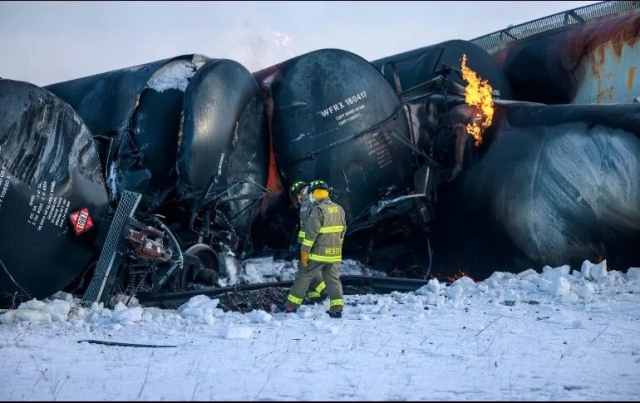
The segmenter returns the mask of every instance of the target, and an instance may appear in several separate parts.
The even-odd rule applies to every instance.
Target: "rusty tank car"
[[[640,3],[636,1],[605,1],[556,14],[512,27],[471,40],[476,44],[489,52],[505,72],[513,89],[514,99],[549,104],[631,103],[640,102]]]

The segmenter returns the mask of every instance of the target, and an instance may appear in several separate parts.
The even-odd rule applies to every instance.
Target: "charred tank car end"
[[[73,107],[86,123],[98,146],[113,207],[123,189],[142,194],[141,211],[153,212],[171,197],[175,189],[177,148],[184,94],[190,79],[209,58],[204,55],[185,55],[50,85],[45,87]]]
[[[512,92],[508,79],[498,64],[489,53],[474,43],[463,40],[452,40],[409,51],[379,59],[371,62],[384,76],[389,83],[399,94],[424,83],[439,75],[445,75],[455,83],[464,87],[466,83],[459,74],[449,74],[460,69],[462,58],[466,54],[467,65],[481,77],[491,83],[495,97],[502,99],[513,99]]]
[[[186,246],[193,246],[192,238],[213,236],[212,245],[218,251],[225,249],[241,255],[251,249],[251,239],[250,228],[257,216],[261,202],[266,192],[268,154],[266,117],[263,100],[258,85],[249,71],[239,63],[229,59],[214,59],[205,64],[193,77],[185,93],[184,110],[177,161],[178,183],[177,211],[182,215],[176,220],[185,223],[184,218],[188,219],[187,226],[190,234],[184,234]]]

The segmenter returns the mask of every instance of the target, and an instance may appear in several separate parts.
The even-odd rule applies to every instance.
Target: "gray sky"
[[[111,70],[127,67],[188,53],[200,53],[213,58],[230,58],[242,63],[252,72],[298,55],[322,48],[337,48],[350,51],[370,60],[453,39],[471,39],[506,27],[597,1],[535,1],[417,2],[413,1],[347,2],[322,1],[304,2],[139,2],[132,1],[102,2],[81,1],[55,2],[2,1],[0,5],[0,77],[31,82],[41,86]]]

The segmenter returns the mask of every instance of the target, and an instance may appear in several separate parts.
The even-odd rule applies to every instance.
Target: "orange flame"
[[[475,145],[478,146],[482,143],[482,136],[483,130],[490,126],[494,112],[494,105],[492,97],[492,89],[487,80],[481,80],[477,73],[470,69],[466,64],[467,59],[464,53],[462,59],[461,71],[463,79],[468,83],[465,90],[465,101],[468,105],[476,107],[481,111],[481,115],[474,119],[473,124],[468,124],[466,128],[468,133],[475,139]],[[480,121],[483,116],[484,120],[481,123]]]

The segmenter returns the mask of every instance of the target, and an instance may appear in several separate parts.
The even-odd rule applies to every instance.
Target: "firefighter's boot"
[[[329,310],[326,311],[326,312],[331,318],[335,318],[337,319],[342,318],[342,311],[338,311],[332,312]]]

